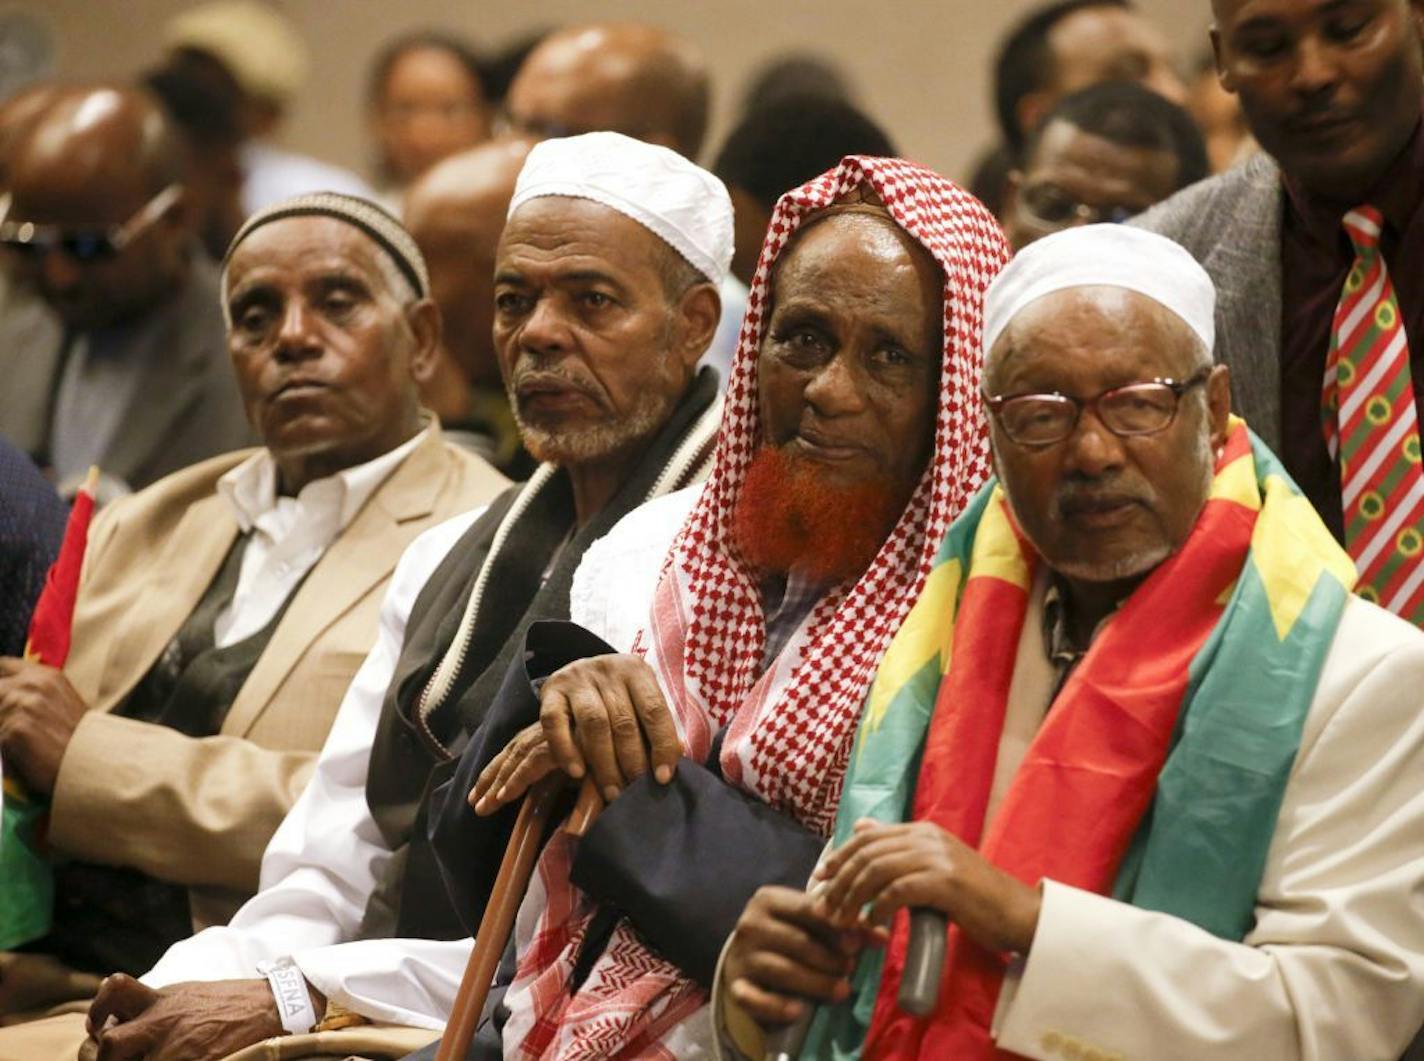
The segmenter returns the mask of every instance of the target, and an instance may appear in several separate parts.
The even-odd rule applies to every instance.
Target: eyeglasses
[[[1121,224],[1140,213],[1142,208],[1132,205],[1109,204],[1105,205],[1092,205],[1081,202],[1057,185],[1049,182],[1022,185],[1019,194],[1019,202],[1026,213],[1037,223],[1047,228],[1060,228],[1078,224],[1108,223]]]
[[[60,226],[22,221],[0,220],[0,246],[23,256],[38,259],[56,248],[77,262],[86,263],[113,258],[164,215],[182,195],[182,185],[175,183],[165,187],[122,224],[90,229],[67,229]],[[11,196],[7,195],[0,199],[0,219],[8,213]]]
[[[1104,427],[1120,437],[1149,435],[1164,430],[1173,422],[1182,395],[1207,380],[1211,372],[1208,366],[1184,382],[1163,378],[1109,389],[1090,399],[1080,399],[1058,393],[985,396],[986,405],[1012,443],[1031,447],[1044,447],[1063,441],[1073,433],[1084,410],[1092,410]]]

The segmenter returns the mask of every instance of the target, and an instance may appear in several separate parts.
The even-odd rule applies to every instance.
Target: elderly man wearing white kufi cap
[[[163,1045],[172,1056],[219,1057],[268,1037],[313,1032],[311,1051],[397,1057],[435,1036],[449,1012],[471,947],[424,847],[424,805],[433,769],[479,733],[485,709],[534,621],[568,617],[571,578],[585,549],[634,506],[704,476],[722,412],[714,373],[695,369],[721,312],[716,288],[732,255],[732,207],[721,181],[671,151],[614,134],[600,133],[542,143],[532,150],[519,177],[495,266],[495,346],[527,447],[542,463],[528,482],[418,538],[403,556],[386,601],[380,637],[346,695],[310,785],[277,832],[262,862],[262,889],[229,923],[174,946],[141,983],[112,977],[91,1013],[100,1029],[111,1013],[126,1019],[105,1037]],[[287,1040],[282,1056],[303,1056],[301,1043]]]
[[[887,653],[913,668],[930,659],[940,676],[866,716],[841,798],[840,844],[818,870],[828,929],[884,921],[900,906],[937,908],[951,923],[937,1009],[917,1019],[896,1008],[905,929],[894,927],[884,963],[864,961],[849,977],[812,977],[804,945],[765,945],[804,974],[782,973],[782,990],[828,1003],[814,1027],[875,1057],[1394,1059],[1424,1017],[1424,920],[1418,916],[1424,837],[1424,719],[1417,692],[1424,675],[1424,636],[1397,617],[1351,594],[1352,564],[1272,455],[1229,410],[1227,369],[1211,365],[1213,293],[1205,272],[1174,242],[1130,228],[1089,225],[1032,243],[1000,275],[985,295],[986,397],[997,476],[947,535],[927,592]]]

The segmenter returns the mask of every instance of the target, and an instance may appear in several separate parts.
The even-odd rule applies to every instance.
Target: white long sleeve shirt
[[[355,940],[368,899],[392,854],[367,807],[365,789],[373,740],[382,704],[402,647],[407,620],[420,589],[483,509],[476,509],[427,530],[407,548],[395,570],[381,613],[377,642],[350,685],[315,768],[313,779],[281,824],[263,855],[259,892],[240,909],[228,925],[209,928],[173,946],[142,980],[155,988],[183,981],[257,978],[257,963],[290,955],[318,991],[370,1019],[426,1028],[440,1029],[451,1009],[472,943],[405,939]]]
[[[216,489],[233,513],[241,531],[251,536],[243,556],[233,601],[215,618],[215,646],[224,647],[245,639],[265,627],[325,552],[382,484],[431,433],[428,426],[406,442],[371,460],[308,483],[295,498],[278,494],[278,468],[269,450],[263,448],[219,478]]]

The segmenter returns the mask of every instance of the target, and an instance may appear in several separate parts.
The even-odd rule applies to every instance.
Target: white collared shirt
[[[277,495],[278,470],[270,452],[264,448],[219,478],[217,491],[229,505],[242,533],[251,536],[242,559],[234,600],[216,617],[214,630],[216,648],[240,642],[265,627],[325,551],[390,474],[418,447],[431,430],[428,426],[410,440],[372,460],[306,484],[296,497]]]

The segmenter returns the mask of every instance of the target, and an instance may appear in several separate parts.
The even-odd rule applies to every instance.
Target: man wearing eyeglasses
[[[1109,82],[1078,91],[1058,103],[1028,139],[1021,167],[1010,171],[1000,223],[1016,250],[1057,230],[1097,222],[1121,223],[1208,175],[1205,144],[1190,115],[1183,108],[1135,82]]]
[[[144,93],[124,88],[102,87],[60,93],[7,144],[6,180],[0,224],[0,259],[15,280],[37,293],[61,324],[61,329],[38,329],[27,315],[0,318],[0,432],[36,457],[63,485],[95,465],[126,488],[138,489],[179,468],[253,441],[225,351],[217,271],[196,242],[184,189],[182,152],[158,105]]]
[[[724,1028],[747,1016],[769,1029],[819,1008],[800,1056],[831,1056],[832,1045],[883,1058],[993,1058],[1313,1059],[1397,1057],[1424,1014],[1424,926],[1415,907],[1424,879],[1423,720],[1424,634],[1351,592],[1351,561],[1270,453],[1229,410],[1228,369],[1212,365],[1214,287],[1200,265],[1163,236],[1102,224],[1051,235],[1024,250],[989,288],[984,302],[985,392],[997,476],[946,534],[923,594],[884,655],[841,794],[833,846],[814,875],[815,891],[764,888],[748,903],[722,961],[716,994]],[[909,945],[903,907],[939,910],[949,925],[937,1005],[923,1018],[903,1014],[896,1000]]]

